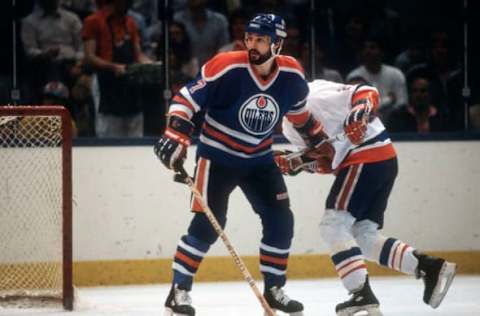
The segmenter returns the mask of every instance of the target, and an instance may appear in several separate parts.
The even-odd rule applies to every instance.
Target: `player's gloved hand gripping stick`
[[[233,258],[235,263],[240,270],[244,278],[248,283],[263,307],[267,316],[276,316],[275,312],[273,311],[256,285],[254,280],[243,261],[235,250],[212,211],[208,206],[199,190],[195,186],[193,178],[189,176],[183,166],[183,162],[179,161],[173,168],[176,172],[174,176],[174,181],[181,183],[187,184],[190,189],[201,206],[207,218],[225,245],[230,254]]]
[[[319,159],[315,158],[318,151],[322,151],[322,147],[326,144],[331,144],[336,141],[340,141],[344,140],[348,136],[344,133],[341,133],[334,136],[325,139],[320,142],[313,147],[308,147],[302,150],[295,152],[286,152],[282,159],[277,159],[276,160],[278,165],[280,160],[285,166],[283,167],[279,166],[284,174],[296,175],[303,170],[313,173],[317,171],[319,166]],[[284,169],[288,171],[284,173]]]

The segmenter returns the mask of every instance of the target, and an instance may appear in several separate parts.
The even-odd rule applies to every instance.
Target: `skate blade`
[[[186,314],[174,313],[173,310],[167,307],[164,312],[164,316],[189,316]]]
[[[337,316],[383,316],[379,308],[379,305],[375,304],[371,305],[370,305],[359,307],[353,307],[337,312]]]
[[[445,262],[442,267],[436,287],[434,288],[432,296],[430,300],[429,305],[433,308],[437,308],[441,303],[443,299],[447,293],[451,284],[452,283],[456,273],[456,264],[448,262]]]

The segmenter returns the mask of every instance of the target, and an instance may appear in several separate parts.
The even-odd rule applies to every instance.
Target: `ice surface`
[[[381,308],[385,316],[424,316],[428,315],[443,316],[473,316],[480,315],[480,276],[457,276],[442,304],[439,308],[434,310],[422,302],[423,285],[421,281],[408,277],[371,277],[371,285],[381,303]],[[0,308],[0,316],[107,316],[163,316],[163,304],[169,289],[167,284],[145,286],[78,288],[77,293],[76,309],[72,312],[67,312],[60,309],[26,309]],[[246,282],[223,282],[219,283],[196,283],[191,294],[198,316],[263,316],[263,312],[257,299]],[[347,294],[337,279],[311,279],[307,280],[290,280],[285,288],[288,295],[303,302],[305,309],[304,316],[312,316],[335,315],[334,308],[337,303],[348,298]]]

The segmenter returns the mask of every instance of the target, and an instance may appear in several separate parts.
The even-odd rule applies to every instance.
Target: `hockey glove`
[[[283,174],[292,176],[296,175],[302,171],[301,165],[303,162],[301,157],[290,158],[289,155],[292,154],[292,151],[286,150],[284,151],[274,151],[274,158],[275,162]]]
[[[350,112],[347,116],[344,122],[344,132],[351,142],[353,144],[357,145],[362,143],[364,138],[367,131],[367,126],[369,122],[372,109],[372,105],[366,100],[366,102],[358,103]]]
[[[312,116],[310,116],[306,123],[300,127],[295,127],[295,128],[309,148],[309,153],[308,158],[316,160],[321,157],[326,157],[332,160],[335,153],[334,147],[330,144],[332,143],[327,142],[328,136],[323,130],[323,125]]]
[[[191,138],[194,129],[194,125],[191,121],[177,115],[171,115],[168,117],[167,128],[154,147],[154,152],[163,164],[168,168],[178,171],[183,164],[186,157],[186,151],[191,142]]]
[[[298,155],[288,150],[283,151],[274,151],[274,158],[277,165],[280,169],[283,174],[292,176],[296,175],[302,171],[305,171],[311,173],[332,173],[331,165],[332,161],[329,157],[322,156],[315,158],[311,158],[309,154],[305,153],[301,155]]]
[[[317,147],[313,149],[308,150],[300,157],[304,163],[303,168],[308,171],[314,173],[314,172],[323,174],[333,172],[331,167],[335,152],[334,147],[328,142],[325,141]]]

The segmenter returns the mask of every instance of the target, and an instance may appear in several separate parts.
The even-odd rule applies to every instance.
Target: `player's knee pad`
[[[378,224],[372,221],[368,220],[364,220],[354,224],[352,228],[353,235],[357,243],[360,247],[365,257],[372,261],[378,262],[380,255],[380,253],[387,238],[378,232]]]
[[[324,214],[320,223],[320,232],[321,236],[326,243],[330,246],[332,252],[337,252],[342,250],[351,248],[355,244],[353,236],[351,230],[351,228],[355,221],[355,218],[349,213],[345,211],[341,211],[332,209],[327,209]]]

